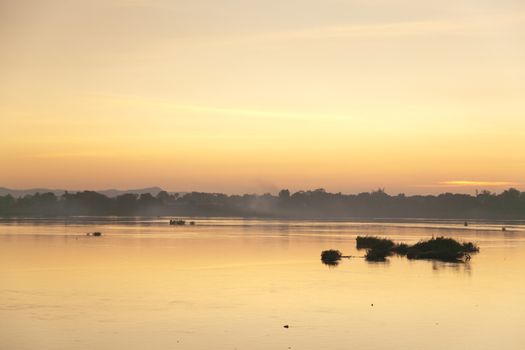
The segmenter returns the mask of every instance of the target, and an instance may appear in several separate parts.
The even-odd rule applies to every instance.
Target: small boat
[[[184,225],[187,223],[183,220],[173,219],[174,220],[170,220],[169,223],[171,225]]]
[[[93,236],[98,237],[102,236],[102,233],[97,231],[98,232],[92,232],[85,234],[88,236]]]

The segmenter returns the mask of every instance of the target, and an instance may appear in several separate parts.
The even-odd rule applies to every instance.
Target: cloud
[[[418,20],[413,20],[394,22],[363,24],[349,24],[322,26],[276,31],[269,31],[229,37],[221,39],[215,38],[213,45],[271,42],[285,42],[299,40],[304,40],[355,39],[384,39],[410,37],[420,37],[449,34],[458,35],[470,35],[491,32],[495,29],[510,28],[515,24],[525,24],[525,15],[519,14],[503,14],[487,16],[486,15],[463,18],[453,18]]]
[[[339,121],[352,119],[357,122],[365,119],[358,116],[347,114],[323,113],[316,113],[270,110],[264,110],[245,108],[198,105],[184,104],[173,102],[167,99],[146,97],[130,95],[97,95],[95,94],[91,96],[108,99],[113,102],[139,106],[140,105],[165,110],[170,110],[181,113],[187,113],[228,117],[253,117],[263,119],[269,119],[299,121],[329,120],[334,121]]]
[[[439,183],[439,185],[446,186],[458,186],[456,187],[465,186],[480,186],[497,187],[501,187],[517,185],[521,184],[516,182],[502,181],[486,181],[466,180],[452,180],[448,181],[444,181]]]
[[[493,187],[491,188],[497,187],[506,188],[510,187],[519,186],[523,184],[519,182],[505,181],[492,181],[470,180],[448,180],[430,184],[417,184],[413,187],[420,188],[432,188],[436,189],[440,188],[466,188],[470,187],[474,188]]]

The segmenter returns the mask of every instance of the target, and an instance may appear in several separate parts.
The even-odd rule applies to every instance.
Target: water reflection
[[[339,265],[339,261],[330,261],[322,260],[321,258],[322,263],[327,266],[332,268],[337,266]]]
[[[432,270],[436,272],[445,271],[443,270],[450,271],[454,271],[452,272],[471,274],[472,270],[472,266],[469,261],[463,262],[448,262],[436,261],[432,261]]]
[[[227,219],[174,229],[158,218],[105,221],[84,219],[66,227],[60,222],[34,225],[24,221],[0,225],[0,348],[21,350],[38,348],[78,350],[91,349],[208,349],[264,349],[345,349],[350,342],[355,349],[380,349],[437,350],[447,346],[452,349],[516,349],[525,342],[522,326],[525,321],[525,306],[523,290],[525,283],[525,235],[474,229],[450,228],[451,222],[440,228],[423,228],[424,223],[403,224],[324,222],[260,222]],[[397,243],[413,244],[438,234],[477,243],[483,251],[467,263],[447,263],[390,256],[387,263],[368,263],[355,247],[357,235],[385,236]],[[319,264],[319,252],[335,248],[354,258],[342,258],[338,264]],[[103,231],[100,238],[86,237],[84,232]]]

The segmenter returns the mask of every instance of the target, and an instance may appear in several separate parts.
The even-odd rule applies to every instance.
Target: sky
[[[76,189],[133,188],[157,186],[174,191],[199,191],[237,193],[257,193],[320,188],[349,193],[385,188],[388,193],[436,193],[448,191],[472,193],[479,188],[498,192],[509,187],[525,188],[525,2],[516,0],[357,0],[190,0],[60,0],[0,0],[0,186],[14,188],[42,187]]]

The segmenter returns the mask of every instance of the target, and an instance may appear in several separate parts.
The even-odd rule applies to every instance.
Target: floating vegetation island
[[[394,255],[405,256],[409,259],[429,259],[450,262],[460,262],[470,259],[470,254],[479,252],[479,248],[471,242],[461,243],[451,238],[439,237],[428,239],[430,240],[421,241],[413,245],[409,245],[404,243],[396,244],[391,240],[383,238],[367,236],[357,236],[356,241],[357,249],[367,249],[365,256],[366,261],[385,261],[388,256]]]
[[[461,243],[451,238],[441,237],[432,238],[428,240],[421,241],[413,245],[409,245],[404,243],[395,243],[391,240],[383,238],[371,236],[358,236],[356,239],[356,248],[359,250],[367,249],[364,257],[367,261],[374,262],[379,262],[386,261],[387,257],[394,255],[405,256],[409,259],[422,259],[437,260],[447,262],[463,262],[471,258],[470,254],[479,252],[479,248],[473,242],[467,242]],[[337,265],[339,260],[343,257],[342,253],[337,250],[327,250],[322,252],[321,259],[325,264]]]
[[[324,264],[333,266],[338,265],[338,264],[342,257],[342,253],[338,250],[326,250],[321,253],[321,259]]]

